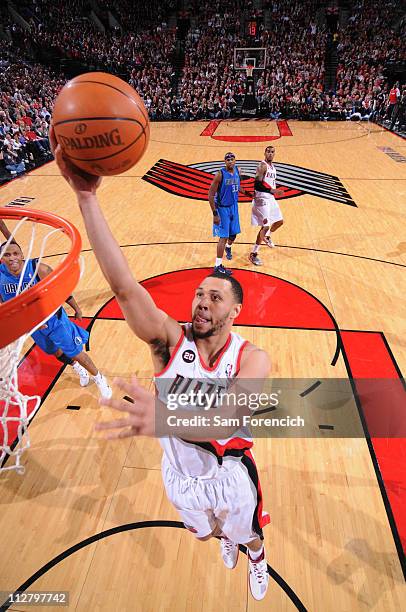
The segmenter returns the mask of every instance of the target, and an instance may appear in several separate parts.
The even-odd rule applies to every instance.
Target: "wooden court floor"
[[[94,423],[108,416],[101,411],[95,386],[82,390],[72,374],[42,359],[33,349],[29,367],[21,366],[21,384],[41,385],[43,401],[30,426],[31,449],[24,455],[25,474],[0,474],[1,534],[0,591],[69,591],[69,611],[179,611],[308,610],[313,612],[394,611],[404,609],[406,599],[404,549],[406,545],[406,452],[403,439],[376,439],[364,419],[362,435],[330,437],[319,425],[341,428],[339,410],[319,409],[304,438],[258,438],[254,450],[271,524],[264,531],[271,581],[265,601],[255,602],[249,594],[245,554],[232,573],[222,565],[218,541],[198,542],[182,526],[164,494],[160,471],[161,452],[157,440],[127,439],[111,444],[93,432]],[[363,408],[357,395],[357,379],[391,377],[399,381],[406,368],[406,243],[404,212],[406,197],[406,165],[397,159],[406,153],[406,142],[377,126],[364,123],[318,123],[250,121],[225,121],[218,124],[198,123],[153,124],[150,146],[140,163],[125,175],[104,179],[99,194],[107,219],[135,275],[174,316],[186,321],[189,285],[215,263],[215,242],[211,235],[211,215],[204,191],[227,151],[233,151],[247,181],[270,141],[276,148],[277,172],[287,196],[279,200],[286,224],[273,237],[278,248],[262,250],[263,267],[254,269],[247,257],[257,231],[250,226],[250,203],[240,202],[241,234],[235,244],[232,263],[248,297],[235,331],[271,353],[273,379],[355,379],[349,413],[358,432]],[[92,254],[75,201],[53,162],[0,189],[0,205],[23,202],[25,206],[55,212],[73,221],[82,233],[84,272],[75,294],[91,331],[90,354],[100,369],[110,378],[135,374],[150,388],[153,374],[147,347],[130,335]],[[47,263],[53,265],[67,248],[63,237],[54,236],[47,249]],[[9,609],[29,612],[31,607],[19,602]],[[23,229],[18,242],[27,244],[29,229]],[[23,353],[32,348],[28,340]]]

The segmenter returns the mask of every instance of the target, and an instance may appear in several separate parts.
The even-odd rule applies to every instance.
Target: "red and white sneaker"
[[[268,588],[269,576],[267,569],[267,563],[265,557],[265,552],[264,549],[258,560],[255,561],[251,559],[249,552],[248,553],[249,582],[251,594],[255,600],[262,600],[265,596]]]
[[[221,553],[225,566],[229,569],[234,569],[237,563],[239,554],[239,545],[226,538],[222,537],[220,540],[221,548]]]
[[[272,240],[270,236],[266,236],[263,238],[263,242],[270,248],[275,248],[275,245]]]

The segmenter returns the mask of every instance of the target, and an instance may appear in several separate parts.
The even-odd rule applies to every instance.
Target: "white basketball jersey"
[[[265,186],[272,189],[276,189],[276,170],[273,164],[268,164],[264,159],[263,163],[265,163],[267,167],[267,168],[263,181],[264,186]]]
[[[202,393],[216,394],[216,386],[220,391],[225,389],[227,385],[227,379],[232,379],[239,371],[242,352],[247,342],[242,337],[235,333],[231,333],[221,353],[212,367],[207,366],[200,356],[192,334],[192,326],[189,322],[183,328],[183,333],[166,367],[159,373],[155,375],[155,381],[158,397],[163,403],[168,404],[168,394],[189,393],[198,386]],[[219,469],[226,470],[228,461],[230,470],[235,464],[236,448],[242,451],[251,447],[253,443],[245,429],[245,434],[239,433],[237,437],[230,438],[226,440],[214,440],[210,442],[187,442],[179,438],[173,437],[160,438],[160,442],[167,459],[176,471],[186,476],[195,477],[214,478],[218,475]],[[227,450],[234,449],[233,456],[227,457]],[[176,409],[173,413],[176,417]]]

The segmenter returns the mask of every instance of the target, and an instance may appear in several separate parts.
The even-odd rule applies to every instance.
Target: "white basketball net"
[[[25,468],[21,464],[21,455],[30,445],[27,429],[30,421],[40,406],[41,398],[37,396],[27,396],[20,392],[18,384],[18,364],[21,351],[27,336],[37,330],[45,322],[43,321],[14,342],[4,348],[0,348],[0,471],[15,470],[19,473],[23,473]],[[36,230],[36,223],[32,223],[30,243],[26,253],[24,266],[20,275],[20,279],[17,290],[17,295],[26,290],[32,285],[44,253],[47,240],[53,233],[63,231],[60,229],[51,229],[43,239],[36,269],[31,282],[28,286],[22,289],[22,283],[25,271],[32,253]],[[28,219],[24,217],[19,221],[7,242],[0,253],[0,259],[19,229]],[[48,315],[45,319],[46,320],[52,315]],[[16,423],[18,428],[15,434]],[[14,463],[10,462],[13,457]]]
[[[27,429],[29,421],[27,408],[28,402],[35,402],[30,409],[30,419],[39,407],[41,398],[37,396],[28,397],[20,392],[18,386],[18,375],[17,371],[19,356],[26,337],[24,336],[13,343],[0,350],[0,391],[1,413],[0,421],[1,425],[0,435],[2,439],[0,459],[0,471],[16,469],[19,473],[24,473],[24,467],[20,464],[21,455],[30,445]],[[10,457],[14,457],[16,463],[7,465],[3,463]],[[15,429],[13,423],[17,423],[17,438],[14,434]]]

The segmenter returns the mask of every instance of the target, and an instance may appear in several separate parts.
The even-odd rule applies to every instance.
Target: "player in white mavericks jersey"
[[[247,380],[266,378],[271,370],[268,354],[230,331],[241,310],[243,298],[241,285],[233,278],[217,272],[201,280],[192,303],[192,323],[183,327],[156,306],[146,289],[135,280],[125,259],[105,220],[96,196],[101,179],[79,171],[64,157],[51,128],[50,137],[56,160],[61,172],[76,194],[90,242],[104,275],[114,293],[131,330],[150,346],[158,393],[165,402],[169,392],[166,381],[171,380],[171,385],[184,385],[203,378],[203,383],[232,377],[235,385]],[[165,487],[170,499],[178,510],[188,528],[202,541],[215,536],[220,537],[222,557],[227,567],[231,569],[236,565],[238,557],[238,544],[246,544],[248,551],[249,585],[254,598],[261,599],[265,596],[269,578],[263,543],[262,526],[270,519],[262,513],[262,498],[258,475],[250,450],[253,440],[233,433],[223,441],[201,436],[201,427],[198,441],[195,436],[161,439],[164,452],[162,468]],[[139,385],[134,377],[132,382],[117,381],[117,385],[134,400],[134,404],[118,399],[110,400],[102,404],[127,413],[127,417],[97,425],[98,429],[116,429],[107,436],[113,438],[142,435],[155,436],[155,396]]]
[[[258,255],[260,246],[263,242],[268,246],[272,248],[275,246],[272,240],[272,232],[275,232],[279,227],[283,225],[283,217],[279,206],[274,196],[283,194],[284,191],[276,188],[276,170],[272,162],[275,155],[275,149],[272,145],[265,148],[265,160],[259,163],[256,174],[254,188],[255,188],[251,218],[251,224],[254,226],[260,226],[256,241],[252,251],[249,256],[250,262],[258,266],[263,264]],[[270,236],[266,235],[270,229]]]

